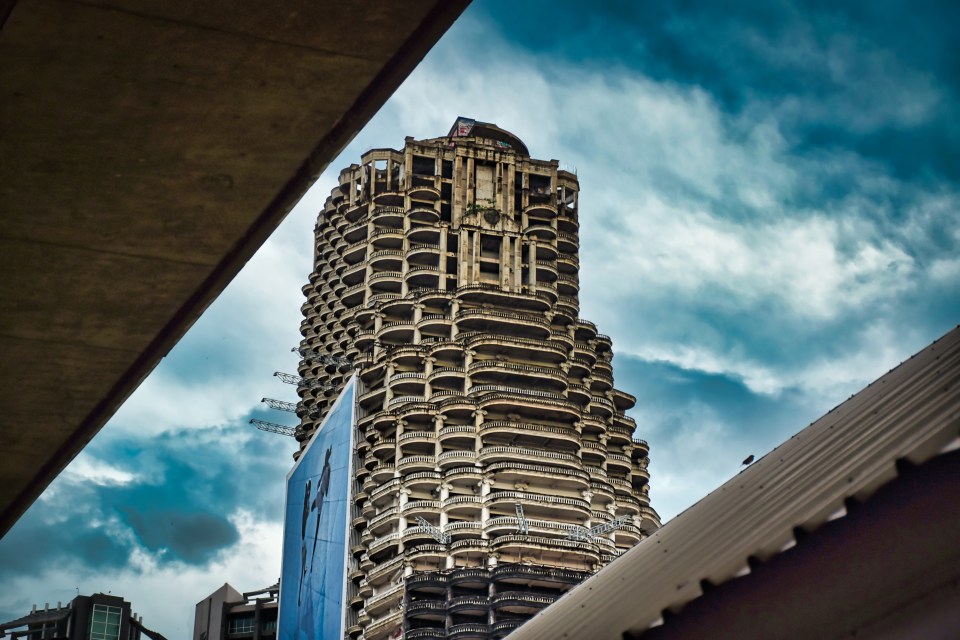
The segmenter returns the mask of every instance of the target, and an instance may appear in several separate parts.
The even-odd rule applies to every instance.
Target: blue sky
[[[748,454],[761,455],[960,322],[960,232],[955,216],[960,202],[960,56],[956,55],[960,5],[929,3],[729,2],[594,3],[586,14],[581,3],[476,1],[284,222],[279,230],[97,437],[0,543],[0,619],[19,617],[34,603],[67,601],[79,592],[110,591],[130,599],[147,624],[174,639],[190,635],[194,604],[227,581],[243,591],[267,586],[279,577],[284,481],[295,442],[249,428],[251,416],[291,424],[290,416],[265,410],[260,397],[295,400],[295,392],[271,376],[274,370],[295,371],[302,286],[310,270],[312,226],[338,171],[370,147],[401,146],[405,137],[442,136],[458,114],[494,122],[520,136],[536,158],[558,158],[581,182],[582,314],[614,338],[616,385],[638,396],[638,434],[651,442],[652,503],[667,520],[730,477]]]

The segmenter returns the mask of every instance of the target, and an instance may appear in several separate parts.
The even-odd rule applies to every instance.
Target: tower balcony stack
[[[315,384],[299,387],[303,410],[297,436],[304,447],[355,368],[360,381],[357,425],[349,635],[370,640],[395,637],[401,628],[407,638],[499,638],[656,529],[660,520],[649,504],[648,446],[634,435],[636,424],[625,412],[634,406],[635,397],[614,387],[612,342],[579,314],[578,180],[554,161],[533,160],[519,138],[493,125],[459,118],[447,137],[419,141],[408,137],[402,150],[374,149],[342,172],[316,223],[315,269],[304,289],[300,375]]]

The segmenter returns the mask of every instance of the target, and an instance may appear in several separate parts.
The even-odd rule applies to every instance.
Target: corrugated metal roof
[[[621,640],[625,631],[640,632],[660,622],[664,611],[679,612],[685,604],[701,595],[703,581],[718,585],[750,572],[748,558],[765,561],[796,544],[795,528],[811,532],[827,521],[844,515],[847,498],[863,501],[897,475],[896,462],[904,458],[915,465],[960,446],[960,327],[956,329],[891,371],[753,464],[509,636],[511,640],[542,638],[585,638]]]

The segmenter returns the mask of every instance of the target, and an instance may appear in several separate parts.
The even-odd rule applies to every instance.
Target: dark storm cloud
[[[164,434],[142,441],[125,436],[118,439],[99,438],[84,453],[99,461],[119,461],[120,468],[134,474],[135,480],[123,483],[98,483],[66,474],[58,478],[42,500],[35,504],[0,543],[0,577],[10,577],[67,564],[82,572],[99,572],[126,566],[137,547],[153,553],[160,564],[173,563],[204,565],[237,541],[240,535],[229,519],[239,508],[252,512],[259,519],[275,521],[281,518],[284,476],[291,463],[288,444],[280,437],[256,432],[243,421],[237,426],[187,430]],[[236,438],[237,429],[251,430],[250,438]]]

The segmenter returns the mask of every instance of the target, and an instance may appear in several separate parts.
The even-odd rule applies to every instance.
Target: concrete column
[[[480,256],[481,248],[480,237],[481,235],[479,231],[473,231],[473,249],[472,272],[471,278],[473,282],[479,282],[481,278],[480,265]]]
[[[480,497],[482,501],[491,493],[491,483],[490,479],[485,477],[480,484]],[[484,526],[490,518],[490,514],[489,509],[486,505],[482,503],[481,512],[481,522]],[[484,530],[481,535],[481,539],[489,539],[489,535]]]
[[[533,292],[536,288],[536,273],[537,239],[531,239],[528,245],[528,284]]]

